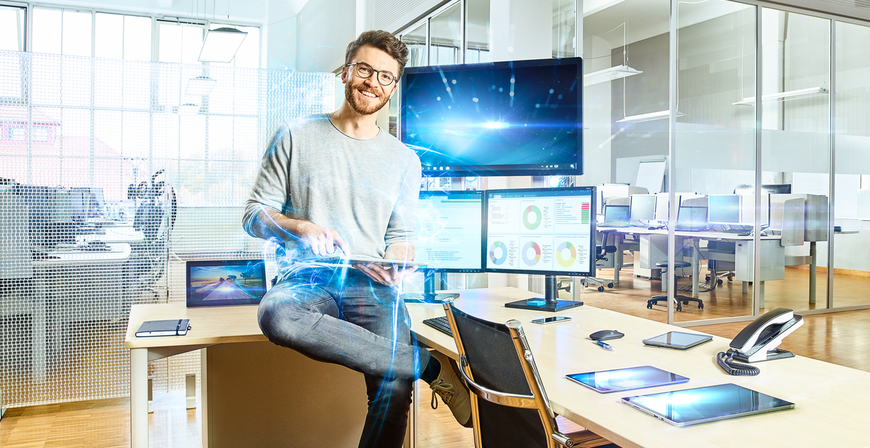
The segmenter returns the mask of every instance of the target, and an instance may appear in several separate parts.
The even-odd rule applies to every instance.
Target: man
[[[402,447],[413,381],[419,378],[429,383],[464,426],[470,426],[471,416],[468,394],[446,356],[419,350],[412,342],[407,311],[395,288],[413,268],[402,265],[358,264],[352,269],[335,269],[309,263],[324,256],[342,253],[396,260],[412,260],[416,205],[421,177],[421,163],[415,153],[376,125],[376,114],[395,92],[409,52],[403,43],[385,31],[367,31],[348,45],[341,78],[345,86],[345,100],[337,111],[282,127],[265,153],[245,211],[244,227],[251,236],[282,241],[286,251],[281,279],[259,304],[259,325],[266,336],[276,344],[294,349],[314,359],[341,364],[365,374],[369,407],[359,446]]]

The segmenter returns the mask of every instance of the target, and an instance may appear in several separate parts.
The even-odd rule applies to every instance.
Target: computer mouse
[[[589,336],[591,339],[596,341],[601,340],[608,340],[621,338],[625,335],[619,331],[613,330],[601,330],[593,333]]]

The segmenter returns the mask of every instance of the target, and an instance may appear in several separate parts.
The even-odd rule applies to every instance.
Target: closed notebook
[[[170,320],[144,321],[135,334],[136,337],[174,336],[182,336],[186,335],[189,329],[189,319],[174,319]]]

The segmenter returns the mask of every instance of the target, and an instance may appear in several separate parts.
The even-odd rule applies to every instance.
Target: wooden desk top
[[[684,351],[644,346],[641,340],[670,331],[690,331],[682,328],[587,306],[560,313],[573,316],[572,322],[543,326],[531,324],[530,320],[545,313],[504,308],[503,303],[528,297],[532,294],[515,288],[463,290],[455,306],[473,315],[499,322],[514,318],[522,323],[536,359],[546,390],[556,412],[625,447],[790,447],[809,446],[866,447],[870,442],[867,405],[870,401],[870,373],[802,357],[755,364],[762,372],[756,377],[728,376],[717,365],[713,356],[728,348],[728,339],[714,337],[712,342]],[[265,341],[256,321],[256,305],[187,309],[183,303],[132,306],[125,342],[126,348],[188,347],[223,343]],[[674,427],[620,403],[622,396],[638,395],[724,383],[734,383],[796,403],[796,409],[682,428]],[[613,394],[600,394],[566,379],[565,374],[628,367],[650,365],[690,377],[689,383]],[[420,341],[455,358],[457,354],[453,339],[422,323],[422,319],[444,315],[441,304],[408,304],[413,329]],[[188,318],[192,327],[186,336],[137,338],[133,334],[144,320]],[[625,333],[625,338],[608,341],[616,350],[605,351],[587,339],[589,334],[600,329],[615,329]],[[802,337],[800,329],[792,337]]]
[[[492,321],[503,322],[511,318],[521,321],[533,351],[547,393],[556,412],[602,435],[624,447],[791,447],[808,446],[866,447],[870,443],[867,404],[870,400],[870,373],[802,357],[756,364],[762,371],[757,377],[740,377],[727,375],[716,365],[715,354],[727,350],[729,340],[717,336],[710,342],[686,351],[644,346],[641,340],[670,331],[691,331],[685,329],[618,313],[586,306],[559,313],[573,316],[570,323],[543,326],[531,324],[530,320],[546,313],[504,308],[502,303],[527,297],[530,293],[513,288],[465,290],[455,303],[459,309]],[[682,428],[672,426],[620,403],[620,397],[653,393],[725,383],[734,383],[796,403],[796,409]],[[650,365],[690,377],[686,384],[602,395],[566,379],[565,374],[628,367]],[[443,315],[442,305],[409,304],[409,309],[418,339],[456,357],[455,346],[450,338],[420,322],[425,318]],[[602,349],[587,339],[590,333],[603,329],[616,329],[626,334],[624,338],[608,341],[615,349],[611,352]],[[792,337],[802,337],[799,329]]]
[[[257,320],[257,305],[197,308],[187,308],[185,303],[174,303],[172,304],[149,304],[132,306],[125,341],[125,347],[130,349],[139,348],[154,348],[210,345],[226,343],[268,341],[259,328]],[[186,336],[136,338],[135,333],[143,321],[187,318],[191,327]]]

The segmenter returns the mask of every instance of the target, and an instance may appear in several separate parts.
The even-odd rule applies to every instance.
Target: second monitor
[[[556,311],[582,305],[582,302],[562,301],[557,299],[556,276],[595,276],[595,187],[554,188],[486,191],[486,224],[485,228],[486,256],[485,267],[488,272],[535,274],[545,275],[545,297],[528,299],[505,304],[509,307],[549,311]]]

